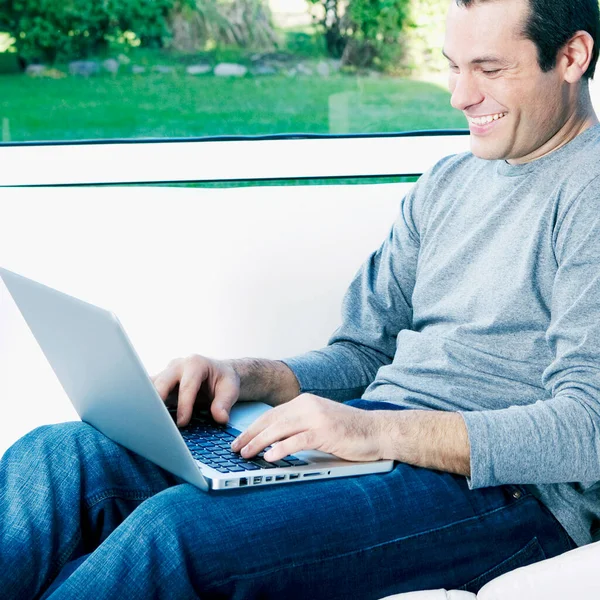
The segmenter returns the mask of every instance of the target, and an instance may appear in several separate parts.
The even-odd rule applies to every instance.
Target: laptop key
[[[273,464],[268,462],[260,458],[251,459],[251,462],[256,465],[264,469],[275,468],[277,467]]]
[[[310,464],[308,463],[295,457],[285,457],[285,460],[289,462],[292,466],[300,466]]]

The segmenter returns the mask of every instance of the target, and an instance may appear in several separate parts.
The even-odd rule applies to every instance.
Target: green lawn
[[[174,74],[159,74],[100,76],[87,79],[74,77],[62,79],[33,78],[23,75],[0,75],[0,123],[7,118],[11,141],[92,139],[97,138],[176,137],[226,135],[254,135],[278,133],[358,133],[466,127],[464,117],[450,107],[448,91],[434,84],[389,77],[378,78],[337,75],[326,78],[315,76],[262,76],[229,79],[210,76],[192,77],[180,71]]]

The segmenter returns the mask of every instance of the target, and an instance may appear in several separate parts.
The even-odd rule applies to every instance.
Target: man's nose
[[[478,83],[470,73],[453,74],[450,84],[451,98],[451,105],[457,109],[463,111],[472,106],[483,102],[484,96],[478,85]]]

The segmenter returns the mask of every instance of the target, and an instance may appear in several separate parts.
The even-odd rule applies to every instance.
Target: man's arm
[[[459,413],[439,411],[413,410],[401,411],[373,411],[379,421],[377,429],[381,434],[382,458],[394,460],[421,467],[463,475],[470,476],[470,445],[464,420]]]
[[[470,476],[470,449],[464,421],[458,413],[420,410],[364,410],[310,394],[302,394],[289,402],[279,405],[256,420],[233,442],[232,449],[240,452],[246,458],[254,456],[268,446],[274,445],[264,456],[266,460],[275,461],[302,450],[317,449],[350,461],[365,461],[391,459],[423,467]]]
[[[411,329],[413,316],[412,297],[415,284],[420,244],[418,227],[415,221],[424,193],[429,189],[427,172],[401,201],[399,213],[387,237],[378,249],[363,264],[349,286],[342,303],[342,324],[332,335],[325,348],[282,360],[295,374],[300,386],[300,391],[339,401],[355,399],[361,397],[364,391],[373,381],[380,367],[391,363],[395,354],[397,334],[403,329]]]
[[[244,358],[227,361],[238,375],[240,383],[239,399],[248,401],[259,400],[275,406],[285,403],[300,394],[300,389],[298,381],[292,370],[281,361],[255,358]]]

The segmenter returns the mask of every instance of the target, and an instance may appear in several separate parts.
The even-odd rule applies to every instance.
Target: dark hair
[[[528,0],[530,9],[529,15],[524,27],[524,35],[536,45],[538,52],[538,62],[542,71],[547,72],[555,67],[558,52],[573,35],[580,30],[588,32],[594,41],[592,59],[584,75],[585,79],[593,77],[599,53],[600,14],[598,0]],[[455,0],[457,5],[468,7],[472,5],[492,0]]]

